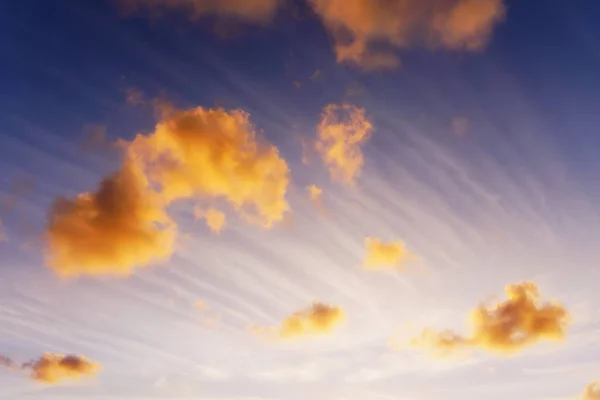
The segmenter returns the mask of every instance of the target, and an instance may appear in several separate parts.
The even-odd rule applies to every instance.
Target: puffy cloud
[[[600,400],[600,381],[596,381],[589,384],[586,388],[582,396],[581,395],[581,400]]]
[[[322,201],[322,198],[323,190],[315,185],[310,185],[306,187],[306,189],[307,193],[311,201],[322,211],[326,211]]]
[[[175,200],[193,198],[209,201],[226,202],[248,222],[267,228],[283,220],[289,206],[285,197],[289,182],[289,169],[276,147],[258,140],[246,112],[205,109],[200,107],[182,111],[165,105],[161,110],[162,119],[157,125],[155,131],[147,135],[138,134],[131,142],[121,141],[120,145],[125,151],[125,160],[120,170],[103,180],[96,192],[79,194],[75,199],[58,198],[50,209],[46,233],[47,243],[46,253],[47,265],[63,276],[92,275],[128,275],[136,268],[168,259],[172,253],[178,226],[165,213],[166,207]],[[214,210],[205,215],[212,229],[222,228],[225,216]]]
[[[542,340],[560,340],[564,339],[569,321],[569,314],[562,304],[551,302],[540,302],[540,295],[536,284],[531,282],[525,282],[515,285],[510,285],[505,288],[508,299],[493,306],[482,304],[471,313],[472,333],[468,338],[449,331],[436,332],[428,329],[424,330],[418,338],[413,339],[412,344],[420,346],[424,346],[436,351],[446,352],[463,347],[475,347],[487,350],[505,353],[513,353]]]
[[[102,369],[99,364],[89,360],[82,356],[72,355],[65,355],[46,353],[39,359],[23,365],[23,369],[31,369],[33,379],[44,383],[54,384],[67,379],[79,379],[83,377],[94,375]]]
[[[330,104],[325,107],[321,117],[321,121],[317,129],[317,139],[314,147],[321,156],[324,163],[329,169],[332,179],[348,184],[354,184],[356,177],[360,174],[364,160],[361,146],[369,140],[373,128],[371,123],[365,115],[365,110],[348,104],[340,105]]]
[[[202,219],[206,219],[206,224],[213,232],[218,233],[224,228],[226,219],[226,215],[221,211],[215,208],[210,207],[205,211],[200,210],[199,208],[195,208],[194,213],[197,220]]]
[[[250,23],[263,24],[270,21],[283,1],[279,0],[118,0],[116,1],[128,11],[135,11],[142,8],[146,8],[155,12],[159,12],[165,9],[181,9],[189,12],[190,18],[197,19],[206,16],[212,16],[232,18],[242,20]]]
[[[385,243],[377,238],[366,238],[365,240],[366,254],[363,265],[367,269],[399,269],[404,267],[404,261],[417,258],[416,256],[409,252],[405,247],[404,243],[400,241]]]
[[[46,257],[47,265],[60,275],[65,277],[83,275],[129,275],[136,266],[146,266],[152,263],[168,259],[171,253],[176,232],[176,227],[164,212],[163,205],[155,193],[151,189],[143,172],[128,160],[119,171],[103,180],[96,192],[79,194],[75,199],[58,198],[50,209],[46,234],[47,240]]]
[[[312,306],[308,308],[295,313],[284,320],[278,330],[278,336],[282,339],[294,338],[302,336],[318,334],[325,334],[330,333],[345,320],[345,314],[341,307],[330,306],[316,301]]]
[[[495,25],[504,19],[505,13],[504,0],[308,0],[312,7],[334,38],[334,50],[338,62],[353,64],[365,70],[398,67],[400,60],[392,49],[419,46],[457,50],[475,51],[483,48],[488,43]],[[386,46],[389,50],[375,50],[382,45]]]
[[[290,208],[285,196],[289,183],[289,168],[275,146],[258,140],[248,114],[240,110],[228,112],[223,109],[206,109],[198,107],[186,110],[172,112],[156,126],[156,131],[149,135],[138,135],[128,145],[128,153],[148,175],[152,183],[158,187],[161,195],[168,202],[185,198],[223,200],[228,203],[248,221],[268,228],[283,220],[284,215]]]

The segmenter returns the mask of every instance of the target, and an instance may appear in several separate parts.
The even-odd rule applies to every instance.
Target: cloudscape
[[[1,92],[0,106],[0,399],[361,400],[600,400],[600,207],[600,52],[600,4],[595,1],[463,0],[46,0],[5,2],[0,5]]]

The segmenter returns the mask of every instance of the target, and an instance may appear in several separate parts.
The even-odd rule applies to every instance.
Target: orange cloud
[[[274,16],[282,1],[280,0],[117,0],[117,2],[129,12],[137,10],[144,7],[158,13],[166,9],[179,9],[187,11],[191,19],[197,19],[206,16],[211,16],[224,17],[242,20],[249,23],[262,24],[269,22]]]
[[[143,172],[131,162],[126,162],[121,170],[103,180],[96,192],[79,194],[75,199],[57,198],[50,210],[46,235],[47,239],[46,258],[47,265],[60,275],[67,277],[81,275],[129,275],[136,266],[145,266],[168,259],[171,254],[176,233],[176,226],[164,212],[163,205],[152,190]]]
[[[583,395],[581,396],[581,400],[600,400],[600,381],[597,381],[590,383],[586,388]]]
[[[404,267],[404,261],[417,258],[416,256],[409,252],[405,247],[404,243],[400,241],[387,243],[382,242],[379,238],[365,238],[366,254],[363,264],[364,268],[369,269],[400,269]]]
[[[456,50],[476,51],[484,48],[488,42],[495,26],[503,20],[506,12],[503,0],[309,0],[310,5],[334,38],[334,50],[338,62],[352,64],[365,70],[396,68],[401,62],[393,50],[418,46]],[[382,45],[388,49],[378,50]]]
[[[472,333],[468,338],[449,331],[438,332],[431,330],[425,329],[418,338],[413,339],[412,344],[427,347],[433,350],[438,350],[443,353],[464,347],[474,347],[504,353],[513,353],[542,340],[564,340],[569,319],[569,313],[562,305],[554,302],[540,302],[540,295],[536,284],[531,282],[525,282],[515,285],[510,285],[505,288],[508,299],[493,306],[481,305],[471,313]]]
[[[315,302],[311,307],[293,314],[284,320],[278,330],[278,336],[282,339],[294,338],[302,336],[318,334],[325,334],[330,333],[345,320],[345,312],[339,307],[330,306],[322,303]]]
[[[206,219],[206,224],[213,232],[218,233],[224,228],[226,219],[226,215],[221,211],[215,208],[210,207],[205,212],[195,207],[194,213],[197,220],[202,218]]]
[[[31,369],[33,379],[41,382],[50,384],[57,383],[64,380],[71,379],[79,379],[88,376],[92,376],[101,370],[101,366],[97,363],[91,361],[82,356],[72,355],[65,355],[46,353],[39,359],[23,365],[23,369]]]
[[[354,184],[356,177],[360,174],[364,160],[361,146],[369,140],[373,129],[372,125],[365,115],[365,110],[348,104],[340,105],[329,104],[325,107],[317,131],[317,140],[315,144],[315,148],[328,168],[332,179],[348,184]]]
[[[323,190],[315,185],[310,185],[306,187],[306,189],[307,193],[312,202],[319,208],[324,211],[325,210],[322,202],[322,198]]]
[[[181,111],[177,110],[172,112],[156,126],[156,131],[149,135],[138,135],[128,145],[128,153],[148,175],[152,183],[158,187],[161,195],[168,202],[191,197],[226,201],[249,222],[268,228],[283,220],[284,215],[290,208],[285,197],[289,183],[289,168],[275,146],[259,141],[246,113],[240,110],[228,112],[223,109],[206,109],[198,107]]]
[[[97,192],[81,194],[74,199],[58,198],[50,210],[46,233],[47,243],[46,253],[47,265],[63,276],[92,275],[128,275],[137,267],[167,260],[172,253],[178,227],[165,212],[166,207],[175,200],[193,198],[226,202],[249,222],[267,228],[282,220],[289,207],[285,197],[289,181],[289,169],[276,147],[258,140],[245,112],[236,110],[229,113],[222,109],[217,110],[198,108],[180,111],[171,106],[162,110],[164,119],[157,124],[155,132],[148,135],[139,134],[130,142],[120,141],[126,155],[121,169],[102,181]],[[207,220],[212,229],[221,228],[225,218],[216,210],[207,214]]]

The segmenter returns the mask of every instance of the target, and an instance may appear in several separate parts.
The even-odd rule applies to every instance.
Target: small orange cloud
[[[296,338],[296,337],[319,334],[327,334],[333,332],[345,319],[345,312],[339,307],[331,306],[321,303],[315,302],[311,307],[293,314],[284,320],[278,330],[278,336],[282,339]]]
[[[317,129],[317,140],[315,144],[315,148],[328,168],[333,179],[350,185],[354,184],[356,178],[361,172],[364,159],[361,146],[369,140],[373,129],[372,125],[365,115],[365,110],[348,104],[340,105],[329,104],[325,107],[321,117],[321,121]]]
[[[484,48],[489,41],[495,26],[503,20],[506,12],[503,0],[317,0],[309,0],[310,5],[334,38],[334,50],[338,63],[349,63],[365,70],[396,68],[401,62],[393,50],[422,46],[452,50],[476,51]]]
[[[33,379],[44,383],[53,384],[65,380],[79,379],[88,376],[92,376],[101,370],[101,366],[97,363],[90,361],[84,357],[75,355],[62,355],[58,354],[46,353],[39,359],[23,365],[23,369],[31,369]]]
[[[315,185],[310,185],[305,188],[310,199],[321,211],[325,211],[325,208],[323,204],[322,199],[323,190]]]
[[[60,275],[66,277],[82,275],[129,275],[136,266],[146,266],[156,262],[167,260],[171,255],[177,227],[164,212],[163,206],[152,190],[143,172],[130,162],[126,162],[120,171],[103,180],[96,192],[79,194],[75,199],[58,198],[50,209],[46,234],[47,241],[46,256],[46,264]]]
[[[126,102],[129,105],[134,106],[141,105],[145,103],[144,94],[139,89],[132,87],[130,87],[125,90],[125,94]]]
[[[415,255],[411,253],[405,248],[405,244],[401,241],[386,243],[377,238],[365,238],[366,254],[363,264],[364,268],[369,269],[400,269],[404,268],[404,262],[411,259],[416,259]]]
[[[214,232],[219,234],[224,227],[226,219],[226,215],[221,211],[215,208],[210,207],[205,211],[200,210],[199,208],[195,208],[194,212],[196,220],[204,218],[206,221],[206,225]]]
[[[508,299],[493,306],[481,305],[471,313],[472,334],[467,337],[462,336],[447,330],[441,332],[425,329],[418,338],[413,339],[412,345],[424,346],[432,350],[447,353],[458,348],[471,347],[508,354],[521,350],[542,340],[560,340],[564,339],[569,321],[569,314],[563,305],[553,302],[540,302],[540,295],[536,284],[531,282],[525,282],[515,285],[510,285],[505,288]]]
[[[126,11],[131,12],[145,7],[156,13],[166,9],[181,9],[187,11],[190,19],[197,19],[206,16],[211,16],[224,17],[242,20],[249,23],[262,24],[269,22],[274,16],[282,1],[280,0],[116,0]]]
[[[600,381],[597,381],[590,383],[586,388],[583,395],[581,396],[581,400],[600,400]]]

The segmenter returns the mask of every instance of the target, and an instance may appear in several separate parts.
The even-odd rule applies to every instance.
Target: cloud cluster
[[[280,0],[116,0],[126,11],[131,12],[144,8],[148,9],[155,13],[159,13],[164,10],[173,9],[178,9],[183,10],[189,13],[190,18],[197,19],[206,16],[213,16],[237,19],[250,23],[259,24],[263,24],[269,22],[274,16],[282,1]]]
[[[338,62],[352,64],[365,70],[398,67],[400,60],[393,50],[418,46],[453,50],[477,51],[486,46],[495,26],[505,17],[505,6],[503,0],[308,0],[312,7],[334,39],[334,50]]]
[[[167,216],[166,207],[174,201],[190,198],[227,203],[246,221],[268,229],[282,220],[289,207],[286,197],[289,180],[289,168],[275,146],[263,142],[258,139],[246,113],[240,110],[206,109],[199,107],[186,110],[168,109],[154,131],[147,135],[138,134],[131,142],[120,142],[125,151],[125,160],[120,170],[103,180],[97,192],[81,194],[74,199],[58,198],[50,209],[46,233],[47,241],[47,265],[63,276],[90,275],[128,275],[136,267],[148,265],[168,259],[172,253],[178,226]],[[221,216],[212,211],[209,222],[213,228],[222,228]]]
[[[331,333],[336,328],[345,320],[345,314],[341,307],[331,306],[318,302],[314,302],[309,308],[296,312],[284,320],[278,330],[278,334],[279,338],[284,339],[293,338],[310,335]]]
[[[381,241],[379,238],[365,238],[366,255],[362,266],[367,269],[401,269],[405,266],[404,262],[417,257],[407,250],[404,243],[400,241],[386,243]]]
[[[194,212],[196,220],[205,219],[207,225],[213,232],[217,233],[221,232],[225,225],[226,219],[226,215],[221,211],[213,207],[209,207],[208,209],[204,211],[199,208],[195,208]]]
[[[596,381],[589,384],[586,388],[582,396],[581,395],[581,400],[600,400],[600,381]]]
[[[519,284],[507,286],[505,290],[508,299],[493,306],[482,304],[471,313],[472,332],[470,336],[465,337],[450,331],[437,332],[432,330],[425,329],[418,338],[413,339],[412,344],[429,348],[436,351],[447,352],[463,347],[474,347],[504,353],[512,353],[520,350],[541,340],[562,340],[565,336],[567,326],[569,322],[569,314],[563,305],[553,302],[540,302],[540,295],[536,284],[531,282],[524,282]]]
[[[372,124],[365,115],[365,110],[348,104],[339,105],[331,104],[325,107],[322,113],[320,122],[317,128],[317,139],[315,143],[315,148],[328,168],[332,179],[343,183],[352,185],[361,172],[364,161],[362,147],[370,138],[373,128]]]

